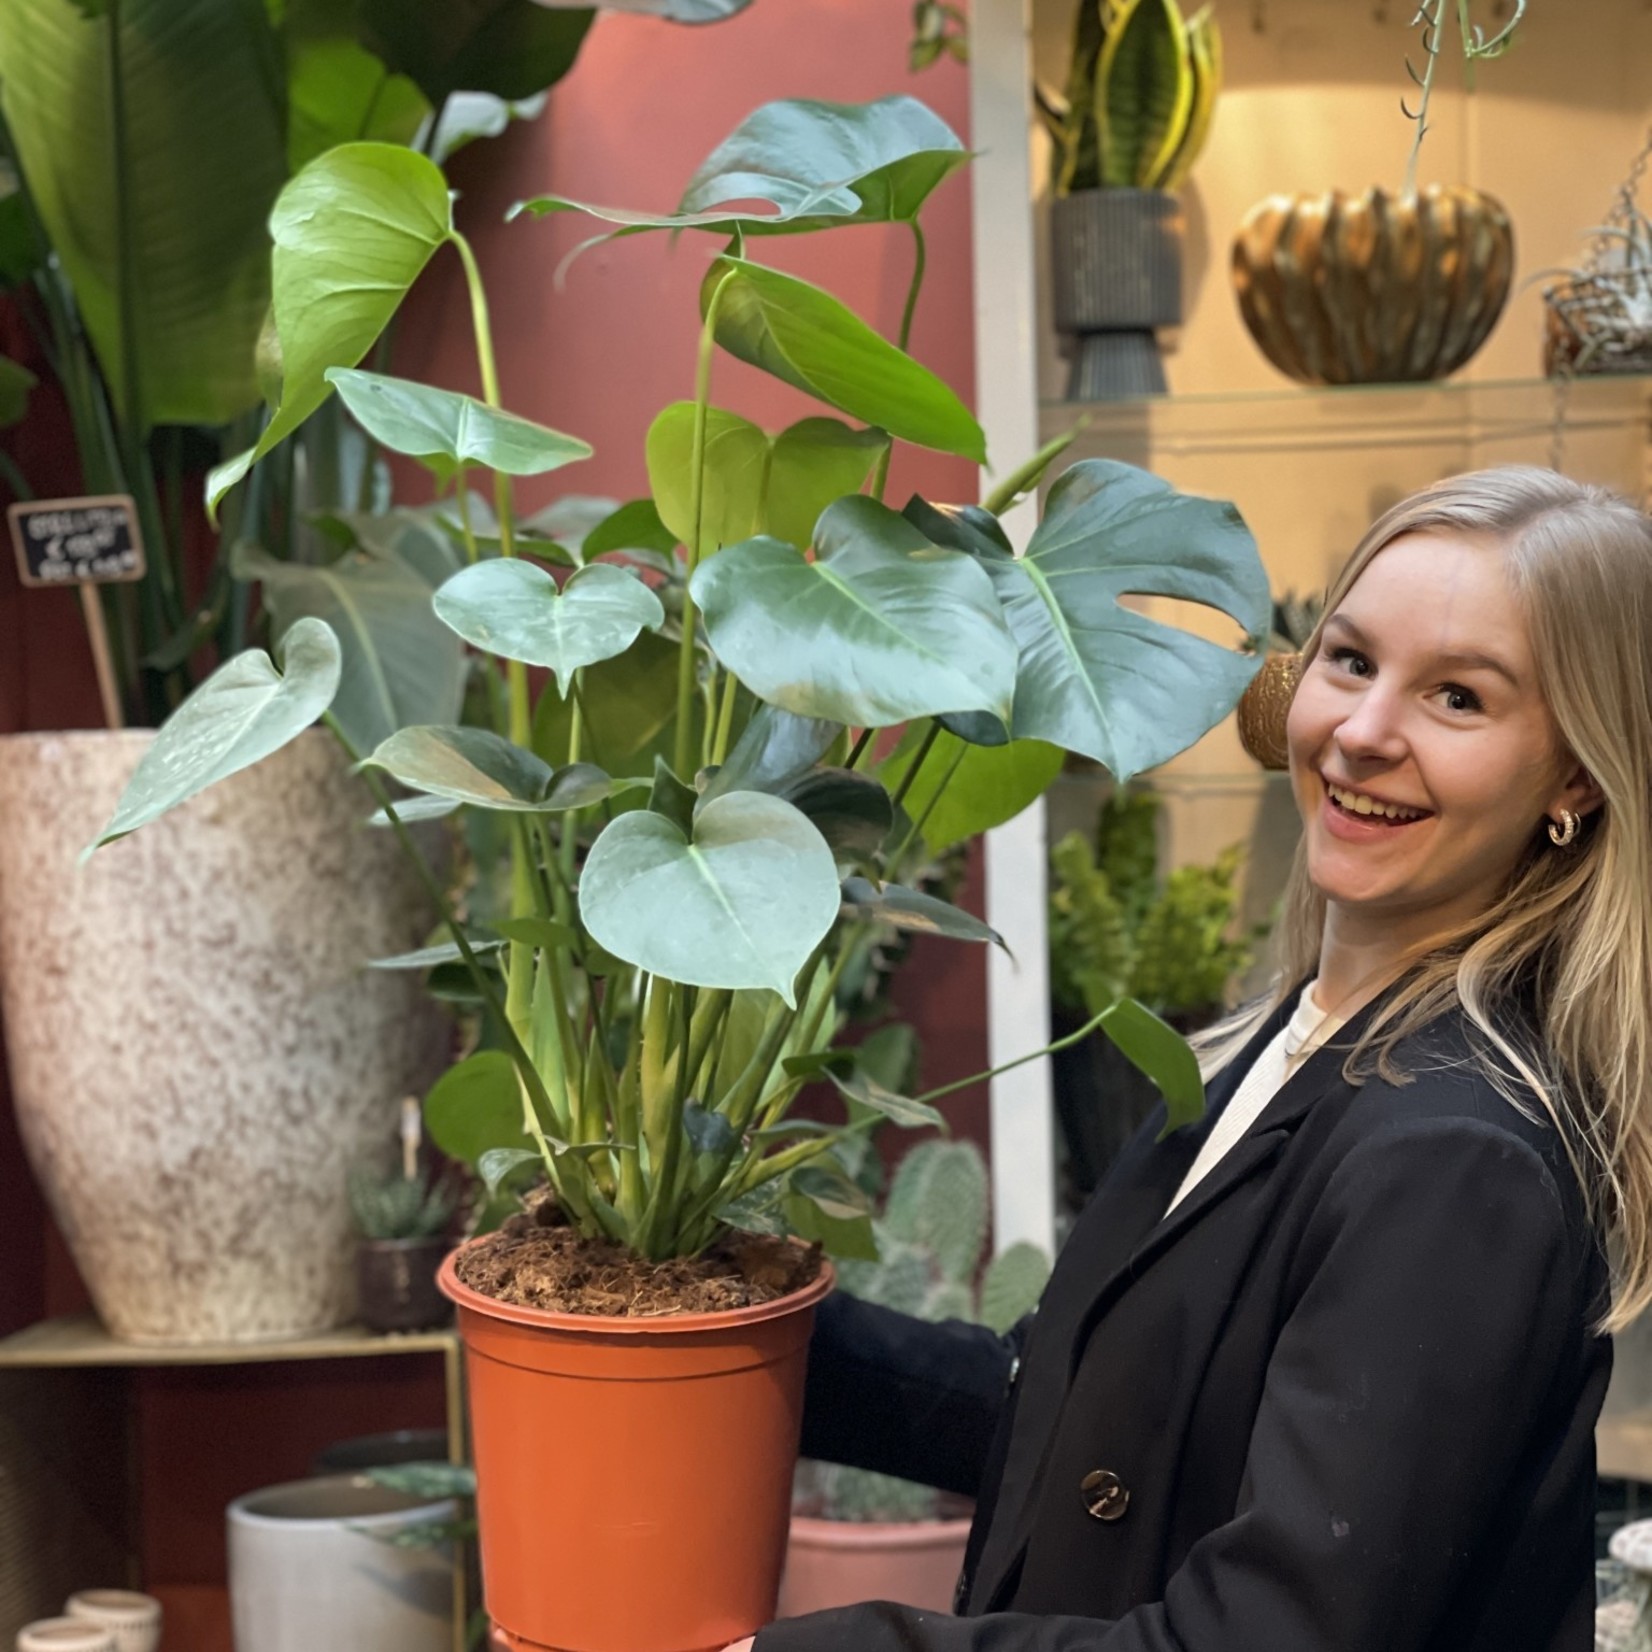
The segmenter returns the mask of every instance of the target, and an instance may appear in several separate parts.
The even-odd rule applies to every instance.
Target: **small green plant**
[[[371,1241],[428,1239],[444,1233],[459,1203],[452,1184],[423,1172],[411,1177],[359,1167],[351,1172],[348,1183],[351,1209],[360,1237]]]
[[[1248,968],[1264,926],[1235,936],[1241,851],[1230,847],[1209,865],[1181,867],[1159,880],[1156,834],[1161,802],[1150,792],[1123,792],[1110,799],[1102,813],[1094,843],[1073,831],[1053,847],[1050,910],[1051,991],[1058,1006],[1093,1015],[1123,997],[1134,997],[1163,1017],[1196,1016],[1222,1006],[1232,979]]]
[[[1075,22],[1066,93],[1037,87],[1037,104],[1052,141],[1052,187],[1057,196],[1098,188],[1177,189],[1184,182],[1207,141],[1222,80],[1221,36],[1211,7],[1206,6],[1185,22],[1176,0],[1081,0]]]
[[[1403,190],[1408,196],[1416,193],[1420,149],[1429,127],[1430,104],[1442,50],[1442,35],[1449,26],[1448,17],[1454,19],[1465,70],[1472,84],[1473,66],[1479,61],[1502,57],[1513,45],[1517,28],[1524,16],[1528,0],[1514,0],[1513,14],[1489,37],[1483,27],[1470,21],[1470,0],[1420,0],[1411,24],[1419,29],[1425,63],[1421,73],[1408,57],[1404,66],[1420,93],[1415,110],[1402,98],[1402,110],[1416,127]]]
[[[961,7],[944,0],[916,0],[913,9],[913,36],[909,49],[909,69],[917,74],[947,56],[960,63],[969,62],[967,19]]]
[[[995,1257],[976,1286],[977,1269],[988,1238],[989,1173],[979,1149],[969,1142],[930,1140],[908,1151],[893,1178],[882,1215],[875,1220],[879,1260],[839,1263],[839,1284],[851,1295],[929,1321],[959,1319],[986,1325],[1001,1335],[1035,1305],[1051,1270],[1047,1256],[1035,1245],[1019,1242]],[[939,1518],[943,1494],[912,1482],[846,1466],[807,1462],[800,1465],[796,1495],[799,1509],[831,1519],[862,1522],[905,1522]]]

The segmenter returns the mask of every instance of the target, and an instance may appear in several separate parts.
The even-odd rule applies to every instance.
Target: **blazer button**
[[[1114,1522],[1123,1517],[1129,1505],[1130,1491],[1111,1470],[1095,1470],[1086,1475],[1081,1483],[1081,1490],[1087,1511],[1091,1517],[1104,1522]]]

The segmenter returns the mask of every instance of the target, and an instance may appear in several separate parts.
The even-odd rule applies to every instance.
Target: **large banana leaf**
[[[111,23],[68,0],[8,0],[0,9],[0,101],[32,196],[65,271],[118,407],[128,407],[128,352],[136,368],[139,423],[223,424],[258,404],[253,352],[269,298],[267,216],[286,175],[286,105],[279,49],[262,0],[123,0],[118,39],[121,99],[110,98]],[[132,321],[131,338],[123,338],[122,289]]]
[[[787,99],[760,107],[718,146],[690,180],[675,213],[657,214],[588,204],[549,195],[523,203],[535,215],[574,209],[620,226],[620,235],[661,228],[698,228],[728,235],[738,228],[749,234],[798,233],[843,223],[914,221],[932,190],[968,161],[968,153],[946,123],[916,99],[897,95],[862,105]],[[735,203],[766,202],[765,210],[730,210]]]
[[[1154,188],[1163,177],[1183,140],[1192,106],[1193,80],[1188,58],[1185,31],[1176,0],[1123,0],[1113,18],[1096,75],[1096,105],[1104,186]]]

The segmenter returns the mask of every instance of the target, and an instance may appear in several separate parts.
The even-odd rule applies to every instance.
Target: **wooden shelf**
[[[378,1334],[360,1326],[346,1326],[302,1338],[256,1342],[186,1344],[142,1344],[115,1339],[94,1315],[44,1320],[0,1341],[0,1368],[122,1367],[251,1364],[426,1353],[455,1357],[459,1346],[457,1332],[447,1328],[400,1334]]]

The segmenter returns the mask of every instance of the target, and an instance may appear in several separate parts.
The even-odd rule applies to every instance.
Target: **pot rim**
[[[361,1530],[364,1534],[453,1517],[457,1504],[453,1495],[411,1500],[403,1507],[369,1513],[293,1516],[270,1513],[248,1506],[275,1493],[321,1492],[331,1483],[358,1485],[372,1484],[364,1471],[353,1471],[281,1482],[257,1488],[232,1500],[226,1507],[226,1519],[230,1524],[258,1530],[303,1531],[343,1528]]]
[[[437,1287],[463,1312],[543,1331],[619,1337],[696,1333],[747,1326],[789,1315],[813,1306],[830,1292],[835,1283],[835,1271],[830,1261],[822,1255],[820,1275],[800,1289],[766,1303],[708,1313],[691,1313],[638,1317],[627,1317],[562,1313],[501,1302],[472,1289],[457,1278],[457,1259],[488,1236],[475,1237],[448,1253],[437,1272]]]
[[[915,1521],[864,1522],[835,1520],[817,1516],[792,1515],[790,1523],[791,1534],[816,1546],[851,1551],[928,1548],[959,1541],[967,1537],[973,1523],[969,1516]]]

